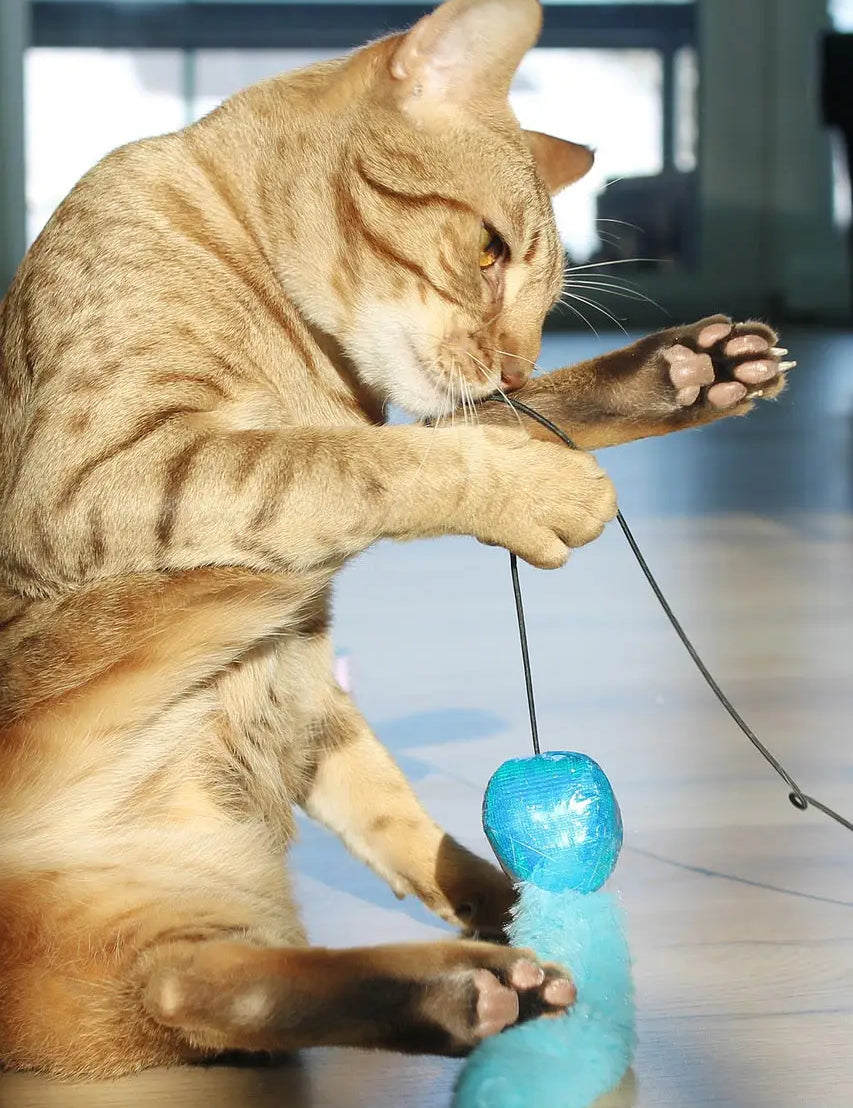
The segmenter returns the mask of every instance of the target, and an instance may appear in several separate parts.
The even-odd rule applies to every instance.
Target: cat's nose
[[[515,390],[520,388],[527,380],[529,376],[529,370],[518,364],[516,359],[510,358],[505,358],[503,362],[501,374],[501,381],[502,387],[506,390]],[[511,363],[515,361],[515,366]]]

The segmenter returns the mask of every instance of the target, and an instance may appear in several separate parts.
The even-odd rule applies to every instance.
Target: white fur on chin
[[[388,402],[417,418],[437,418],[447,416],[461,404],[461,397],[452,393],[446,380],[427,368],[438,360],[440,339],[432,337],[427,320],[413,319],[410,310],[380,302],[374,302],[361,307],[359,312],[354,338],[347,343],[347,349],[363,382],[381,395]],[[471,385],[471,394],[475,399],[490,389]],[[423,329],[418,327],[419,321],[424,323]]]

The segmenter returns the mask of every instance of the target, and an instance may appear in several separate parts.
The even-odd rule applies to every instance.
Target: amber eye
[[[506,256],[508,246],[499,234],[483,223],[480,234],[479,249],[479,266],[483,269],[487,269]]]

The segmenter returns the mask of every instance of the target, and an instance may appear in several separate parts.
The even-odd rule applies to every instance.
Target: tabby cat
[[[400,895],[413,894],[468,935],[498,935],[514,893],[503,874],[456,843],[431,820],[354,705],[333,680],[329,632],[331,579],[347,559],[380,539],[466,534],[549,568],[598,535],[616,510],[613,487],[590,454],[571,451],[493,402],[481,406],[478,423],[442,419],[460,403],[512,388],[590,449],[746,412],[755,397],[779,392],[788,366],[769,328],[716,317],[648,337],[620,352],[529,381],[545,315],[561,291],[564,263],[549,196],[590,169],[586,148],[519,128],[507,102],[510,79],[541,27],[537,0],[450,0],[404,34],[245,90],[187,129],[113,151],[72,189],[29,252],[0,308],[0,666],[0,1061],[69,1077],[100,1077],[237,1050],[278,1052],[324,1043],[458,1054],[516,1020],[571,1005],[574,989],[563,970],[508,947],[473,939],[340,950],[308,948],[281,858],[294,833],[293,804],[333,830]],[[430,424],[384,425],[389,401]]]

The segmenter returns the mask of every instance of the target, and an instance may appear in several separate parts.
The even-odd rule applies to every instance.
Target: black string
[[[540,748],[532,679],[532,672],[530,663],[522,596],[518,572],[517,556],[510,552],[510,566],[519,631],[522,658],[533,746],[536,755],[540,754]]]
[[[805,793],[779,761],[753,732],[715,680],[681,625],[651,571],[623,515],[618,511],[617,521],[646,579],[680,640],[703,677],[731,718],[762,756],[790,788],[789,802],[801,812],[812,806],[853,832],[853,823],[823,803]],[[514,593],[534,751],[539,755],[540,749],[527,636],[516,556],[510,553],[510,565]],[[508,403],[516,410],[540,423],[572,449],[577,448],[571,438],[549,419],[516,398],[497,394],[487,399]]]

